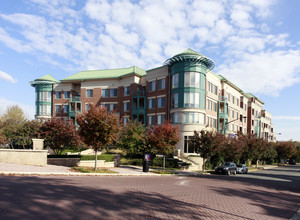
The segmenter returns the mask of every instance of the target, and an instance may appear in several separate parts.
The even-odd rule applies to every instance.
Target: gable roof
[[[102,70],[98,70],[82,71],[80,72],[65,78],[60,81],[78,81],[96,79],[104,79],[119,78],[123,77],[127,75],[134,74],[141,76],[145,76],[146,75],[146,71],[136,66],[131,66],[133,67],[126,68],[114,69]]]

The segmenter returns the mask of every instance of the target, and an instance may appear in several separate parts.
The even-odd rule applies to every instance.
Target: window
[[[199,108],[200,98],[199,93],[184,93],[184,107],[194,107]]]
[[[64,97],[65,99],[69,99],[70,97],[70,91],[64,91]]]
[[[162,97],[158,98],[158,108],[166,107],[165,106],[165,97]]]
[[[165,89],[165,79],[162,79],[158,80],[158,89],[160,90]]]
[[[178,93],[174,93],[173,95],[172,93],[172,101],[171,99],[172,104],[171,102],[172,108],[178,108]]]
[[[123,124],[126,125],[128,124],[129,119],[126,117],[124,117],[123,120]]]
[[[124,90],[124,96],[126,96],[130,95],[130,87],[128,86],[129,87],[125,87]]]
[[[227,95],[227,100],[229,103],[230,100],[230,96],[231,96],[228,92]]]
[[[152,115],[148,116],[148,125],[152,125],[155,124],[155,115]]]
[[[177,124],[178,122],[178,113],[173,113],[172,115],[171,113],[171,117],[172,121],[170,121],[174,124]]]
[[[64,105],[63,108],[63,112],[65,113],[69,113],[69,105]]]
[[[196,72],[185,72],[184,83],[185,87],[195,87],[199,88],[200,86],[200,73]]]
[[[172,88],[175,89],[173,88],[178,88],[179,86],[179,73],[177,73],[173,75],[172,78]]]
[[[149,99],[149,109],[151,109],[155,108],[155,98],[151,99]]]
[[[129,102],[124,102],[124,112],[128,112],[129,110]]]
[[[61,91],[57,91],[56,93],[55,91],[56,97],[56,99],[61,99]]]
[[[62,106],[60,105],[55,105],[55,112],[59,114],[62,113]]]
[[[89,111],[90,107],[90,104],[87,103],[85,106],[86,111]]]
[[[110,104],[110,111],[116,110],[117,108],[117,104]]]
[[[45,115],[50,116],[51,114],[51,106],[49,105],[39,105],[39,110],[38,115]]]
[[[149,82],[149,91],[155,91],[155,81],[151,81],[153,82]]]
[[[209,100],[207,100],[207,109],[210,110],[211,108],[211,101]]]
[[[234,118],[234,112],[235,111],[231,110],[231,117]]]
[[[157,124],[164,124],[165,120],[165,115],[158,115],[157,118]]]
[[[51,92],[49,91],[42,91],[40,92],[39,93],[39,101],[42,101],[51,102]]]
[[[232,103],[235,104],[235,98],[236,97],[232,96]]]
[[[239,105],[239,100],[240,99],[236,98],[236,103],[238,107]]]
[[[218,94],[218,87],[215,85],[213,85],[213,89],[212,93],[216,95]]]
[[[87,89],[86,92],[86,97],[89,98],[93,97],[93,90],[91,89]]]
[[[213,128],[217,128],[217,119],[207,116],[206,126],[207,125],[209,127]]]
[[[217,112],[217,103],[215,102],[213,102],[213,111]]]
[[[117,97],[117,88],[113,88],[111,89],[110,90],[110,97]]]
[[[205,117],[203,113],[191,112],[185,112],[184,115],[184,123],[199,124],[204,124],[204,117]]]
[[[193,136],[184,136],[184,153],[195,153],[195,151],[193,147],[191,146],[189,146],[190,141],[192,137]]]
[[[107,89],[102,89],[102,97],[109,97],[109,90]]]
[[[240,113],[236,112],[236,119],[239,119],[239,114]]]

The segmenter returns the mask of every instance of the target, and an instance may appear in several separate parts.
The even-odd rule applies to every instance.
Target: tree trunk
[[[165,155],[163,155],[163,170],[165,170]]]
[[[203,162],[202,171],[205,172],[205,167],[206,159],[203,158]]]
[[[257,158],[256,163],[256,168],[258,168],[258,164],[259,160]]]
[[[95,165],[94,169],[97,170],[97,154],[98,150],[95,150]]]

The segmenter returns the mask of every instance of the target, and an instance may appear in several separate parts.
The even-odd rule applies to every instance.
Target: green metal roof
[[[115,78],[119,78],[123,77],[127,75],[134,74],[141,76],[145,76],[146,75],[146,71],[138,67],[134,66],[133,67],[116,69],[100,70],[82,71],[80,72],[65,78],[60,81],[72,81],[96,79],[104,79]]]
[[[263,104],[265,103],[251,93],[245,93],[245,96],[249,98],[253,98],[258,101],[262,104]]]
[[[213,60],[199,53],[198,53],[191,49],[186,49],[186,50],[170,58],[164,62],[164,65],[172,65],[173,63],[182,61],[191,60],[193,61],[205,63],[205,64],[209,70],[213,69],[215,64]]]
[[[40,78],[36,79],[35,80],[30,82],[31,86],[35,87],[33,86],[41,84],[45,84],[49,85],[50,84],[61,83],[58,81],[53,77],[49,74],[47,75],[46,75]]]
[[[243,90],[238,87],[227,79],[221,75],[218,75],[221,80],[222,81],[228,84],[243,94],[244,94]]]
[[[44,76],[33,81],[49,81],[59,83],[59,81],[58,81],[53,77],[49,74],[48,74]]]

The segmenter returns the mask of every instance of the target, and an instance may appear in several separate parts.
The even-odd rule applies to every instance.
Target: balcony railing
[[[82,101],[80,99],[80,96],[72,96],[72,97],[71,101],[74,102]]]

